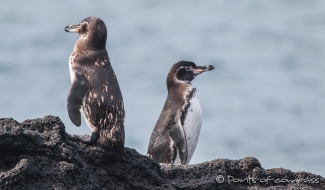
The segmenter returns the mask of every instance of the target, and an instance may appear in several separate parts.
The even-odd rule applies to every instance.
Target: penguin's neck
[[[77,41],[74,47],[74,51],[83,53],[89,53],[102,50],[106,50],[105,45],[97,45],[93,43],[91,43],[91,38],[86,36],[87,37],[81,36]]]
[[[171,86],[168,89],[168,93],[169,95],[173,94],[175,98],[176,97],[179,98],[183,101],[182,102],[187,100],[187,98],[189,95],[195,88],[191,83],[183,82],[185,83],[175,83],[175,85]]]

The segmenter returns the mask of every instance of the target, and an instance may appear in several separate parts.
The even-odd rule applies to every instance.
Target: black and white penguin
[[[123,99],[116,76],[110,62],[106,48],[107,30],[105,24],[101,19],[94,17],[88,17],[78,24],[65,26],[65,31],[77,33],[80,37],[75,44],[73,51],[69,59],[70,76],[72,84],[68,94],[67,105],[68,113],[71,120],[77,127],[81,125],[81,111],[89,128],[92,132],[91,138],[87,141],[81,140],[87,144],[91,144],[96,143],[98,139],[101,144],[118,153],[123,154],[125,133],[124,130],[124,119],[125,115]]]
[[[196,66],[195,63],[187,61],[180,61],[172,66],[168,74],[166,82],[167,82],[168,96],[162,111],[153,131],[151,136],[147,154],[147,156],[155,160],[160,163],[171,164],[180,164],[184,165],[189,163],[195,150],[198,140],[202,122],[202,112],[196,88],[190,83],[197,75],[214,69],[213,65],[203,66]]]

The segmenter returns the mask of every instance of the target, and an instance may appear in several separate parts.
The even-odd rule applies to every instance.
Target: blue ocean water
[[[211,1],[136,1],[111,2],[97,1],[40,2],[35,0],[26,2],[16,1],[2,2],[0,8],[0,90],[0,117],[11,117],[19,121],[51,115],[59,116],[65,124],[67,132],[73,134],[91,134],[84,121],[79,129],[69,120],[66,109],[66,99],[70,84],[68,65],[68,59],[78,35],[64,32],[64,27],[69,24],[74,24],[89,16],[96,16],[105,21],[108,29],[107,49],[124,97],[126,112],[126,146],[133,148],[142,154],[146,154],[150,135],[161,111],[167,94],[165,79],[172,64],[180,60],[190,60],[199,65],[213,64],[217,69],[198,76],[193,83],[197,87],[203,111],[203,124],[199,141],[191,162],[193,164],[220,158],[238,159],[249,156],[257,157],[265,169],[281,167],[295,171],[305,171],[325,176],[325,25],[325,0],[283,0],[267,1],[253,0],[241,1],[237,0]]]

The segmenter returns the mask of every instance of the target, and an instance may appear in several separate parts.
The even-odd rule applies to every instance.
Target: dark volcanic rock
[[[97,145],[86,146],[75,136],[68,135],[65,131],[65,126],[58,117],[47,116],[41,119],[27,120],[21,123],[9,118],[0,119],[0,189],[93,189],[253,189],[325,189],[325,179],[321,176],[303,172],[295,172],[281,168],[264,170],[256,158],[249,157],[238,160],[218,159],[203,163],[186,166],[160,165],[154,161],[140,154],[133,149],[125,148],[123,158]]]

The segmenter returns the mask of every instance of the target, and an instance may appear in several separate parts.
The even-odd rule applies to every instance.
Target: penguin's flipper
[[[88,92],[90,88],[90,84],[88,80],[83,76],[78,74],[75,74],[75,78],[72,84],[68,94],[67,102],[67,106],[68,112],[70,119],[76,126],[80,126],[81,124],[81,118],[80,109],[82,105],[82,102],[85,96]]]
[[[179,156],[180,156],[181,164],[184,165],[185,165],[187,161],[187,157],[188,153],[186,137],[183,129],[180,124],[180,122],[175,122],[175,123],[171,128],[169,132],[170,136],[175,143],[178,150]]]

